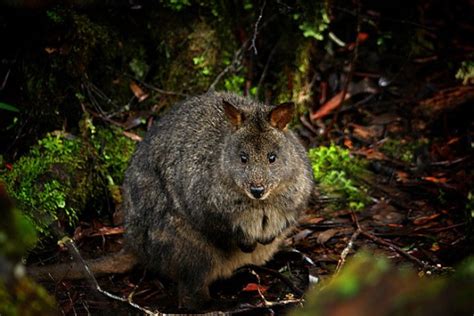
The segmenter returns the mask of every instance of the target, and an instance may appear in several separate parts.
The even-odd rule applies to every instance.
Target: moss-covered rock
[[[119,202],[118,186],[123,180],[123,175],[135,146],[134,142],[122,135],[120,129],[102,128],[97,129],[91,124],[83,137],[78,137],[62,132],[50,133],[31,148],[30,152],[14,163],[11,171],[7,171],[0,175],[6,184],[9,192],[18,202],[20,208],[24,210],[27,217],[34,223],[37,230],[41,235],[51,235],[50,224],[59,220],[65,227],[73,227],[80,213],[89,205],[96,203],[102,203],[108,191]]]

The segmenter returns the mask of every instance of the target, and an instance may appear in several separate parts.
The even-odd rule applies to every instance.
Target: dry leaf
[[[439,217],[441,215],[438,213],[434,214],[431,214],[433,215],[419,217],[413,220],[413,223],[416,225],[424,225],[430,221]]]
[[[340,92],[334,96],[328,101],[319,108],[316,112],[311,114],[310,118],[312,119],[310,120],[316,120],[326,116],[329,114],[341,104],[342,92]],[[351,94],[347,92],[344,97],[344,101],[350,98]]]
[[[131,132],[123,131],[123,135],[135,141],[140,142],[144,139],[140,136],[136,134]]]
[[[263,285],[260,285],[256,283],[248,283],[242,290],[242,291],[249,292],[260,291],[260,293],[265,293],[268,289],[268,287]]]
[[[123,226],[119,226],[121,227],[102,227],[98,229],[98,231],[91,234],[89,235],[92,236],[99,236],[112,235],[123,234],[125,230]]]
[[[130,88],[139,102],[141,102],[148,98],[149,96],[140,86],[133,81],[130,84]]]
[[[435,183],[445,183],[447,182],[447,178],[440,178],[429,176],[425,177],[422,177],[423,180]]]
[[[326,242],[337,234],[340,230],[341,229],[333,228],[331,229],[329,229],[318,234],[317,241],[318,243],[322,245],[326,243]]]

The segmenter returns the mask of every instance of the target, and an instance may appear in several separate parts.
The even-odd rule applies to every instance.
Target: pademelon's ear
[[[244,119],[245,118],[243,113],[230,103],[224,100],[223,101],[223,106],[225,114],[230,123],[237,129],[241,126]]]
[[[295,109],[295,105],[291,102],[287,102],[276,106],[270,113],[269,119],[270,125],[281,130],[285,129],[292,118],[294,114]]]

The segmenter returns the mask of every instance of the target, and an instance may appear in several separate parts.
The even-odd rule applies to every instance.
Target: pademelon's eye
[[[247,154],[243,152],[241,153],[240,154],[240,158],[242,163],[245,164],[248,162],[249,158]]]
[[[270,163],[274,163],[275,162],[277,157],[276,154],[272,153],[271,153],[269,154],[268,155],[268,159]]]

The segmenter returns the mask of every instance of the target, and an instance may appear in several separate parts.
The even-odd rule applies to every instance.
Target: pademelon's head
[[[246,108],[239,108],[227,101],[223,101],[223,109],[227,120],[232,131],[226,140],[223,148],[220,167],[224,175],[228,176],[236,185],[241,193],[250,199],[259,200],[264,200],[270,197],[281,185],[284,181],[292,176],[291,159],[295,156],[294,147],[288,137],[287,126],[294,114],[294,103],[286,103],[275,106],[268,106],[261,104],[250,109]]]

